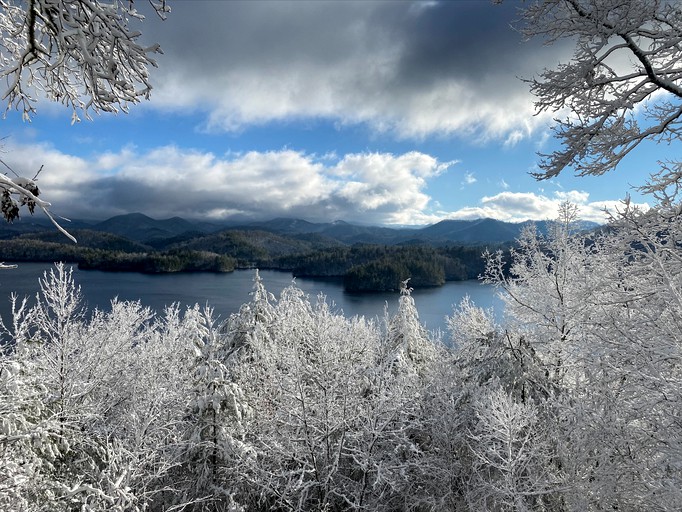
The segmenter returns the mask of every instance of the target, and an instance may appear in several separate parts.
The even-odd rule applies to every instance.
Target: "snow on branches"
[[[20,207],[26,206],[30,213],[33,214],[37,205],[44,212],[57,229],[75,243],[77,239],[61,226],[55,219],[48,209],[52,204],[39,198],[40,191],[35,181],[37,176],[32,179],[19,176],[12,178],[0,173],[0,211],[7,222],[11,222],[20,216]]]
[[[23,113],[25,120],[36,112],[37,93],[42,92],[51,100],[64,104],[72,109],[72,121],[80,121],[79,112],[89,118],[89,112],[127,112],[128,106],[148,97],[151,89],[148,68],[157,65],[151,55],[161,52],[159,45],[144,46],[140,41],[141,34],[129,26],[130,19],[143,20],[143,16],[134,9],[133,3],[120,0],[105,2],[98,0],[0,0],[0,75],[5,81],[2,99],[7,102],[7,109],[15,108]],[[154,10],[162,16],[169,10],[164,1],[150,1]]]
[[[552,112],[567,117],[556,119],[555,134],[564,147],[543,156],[536,178],[551,179],[570,166],[579,176],[600,175],[614,169],[624,157],[645,140],[664,141],[678,140],[682,134],[682,52],[682,7],[679,3],[662,0],[543,0],[533,4],[524,11],[522,33],[528,37],[542,37],[551,45],[565,39],[575,42],[573,59],[546,70],[538,77],[528,80],[531,90],[537,97],[536,107],[539,112]],[[661,187],[667,186],[663,178]]]

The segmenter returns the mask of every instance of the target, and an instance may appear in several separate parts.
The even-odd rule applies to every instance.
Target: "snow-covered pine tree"
[[[234,379],[231,368],[226,364],[229,354],[225,336],[221,333],[222,327],[214,317],[213,310],[208,307],[201,309],[196,306],[186,312],[187,320],[193,324],[191,339],[186,340],[192,344],[195,358],[191,364],[192,380],[191,398],[188,405],[189,422],[186,436],[183,469],[185,473],[182,478],[187,482],[187,486],[177,498],[186,510],[216,510],[235,511],[241,508],[235,501],[234,496],[240,487],[237,467],[250,455],[251,450],[245,442],[245,428],[243,424],[252,412],[247,404],[243,393]]]

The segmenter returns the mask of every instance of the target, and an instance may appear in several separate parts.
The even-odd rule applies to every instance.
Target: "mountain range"
[[[446,220],[421,228],[396,228],[356,225],[341,221],[318,223],[297,219],[283,218],[232,225],[189,220],[178,217],[156,220],[139,212],[117,216],[101,221],[73,220],[62,225],[69,231],[84,231],[106,233],[117,236],[142,245],[159,248],[180,244],[201,245],[200,239],[208,237],[214,239],[219,233],[232,232],[241,233],[247,237],[255,231],[325,245],[351,245],[361,243],[388,245],[426,244],[438,246],[457,244],[461,245],[512,242],[530,222],[512,223],[488,218],[471,220]],[[64,242],[47,218],[37,216],[24,218],[12,224],[0,224],[0,239],[15,238],[20,235],[46,240]],[[542,233],[547,232],[549,221],[536,221],[536,229]],[[594,228],[598,224],[585,222],[584,229]]]

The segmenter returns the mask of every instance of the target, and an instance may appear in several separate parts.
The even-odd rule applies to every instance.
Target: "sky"
[[[154,88],[150,100],[131,107],[129,114],[102,114],[72,125],[70,111],[57,104],[39,102],[37,115],[28,123],[16,111],[5,114],[1,158],[19,174],[31,177],[42,166],[37,184],[57,215],[95,220],[138,211],[160,220],[174,216],[212,221],[299,218],[314,222],[344,221],[372,225],[421,226],[447,219],[494,218],[507,221],[554,219],[559,203],[569,200],[579,205],[582,219],[603,222],[605,208],[614,210],[628,193],[636,203],[653,202],[633,188],[644,184],[662,149],[651,144],[637,150],[613,172],[599,177],[575,177],[569,170],[549,181],[537,181],[529,174],[537,170],[538,154],[556,148],[548,116],[534,115],[533,99],[524,80],[571,57],[569,45],[544,46],[541,41],[525,41],[513,25],[523,4],[508,0],[499,6],[485,0],[411,1],[235,1],[171,0],[171,13],[164,22],[151,13],[140,27],[145,42],[159,42],[163,50],[150,74]]]

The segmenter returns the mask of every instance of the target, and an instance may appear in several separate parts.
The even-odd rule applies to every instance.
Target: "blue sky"
[[[59,105],[42,102],[30,124],[11,111],[4,121],[4,161],[29,178],[43,165],[38,184],[57,215],[98,219],[136,211],[158,218],[178,216],[211,220],[295,217],[317,222],[341,219],[357,223],[393,225],[425,225],[449,218],[491,217],[511,221],[554,218],[558,204],[567,198],[580,205],[583,218],[598,221],[629,192],[637,203],[652,202],[631,188],[643,184],[666,148],[650,145],[640,148],[611,175],[580,179],[567,170],[556,180],[537,182],[530,175],[538,160],[536,153],[553,149],[548,117],[534,116],[533,100],[522,80],[570,58],[570,46],[542,46],[540,41],[525,42],[511,27],[521,3],[506,2],[500,6],[484,1],[413,2],[407,1],[182,1],[171,1],[172,12],[165,22],[151,15],[141,26],[146,42],[160,42],[164,52],[152,74],[152,100],[132,107],[130,114],[98,115],[71,126],[71,114]]]

